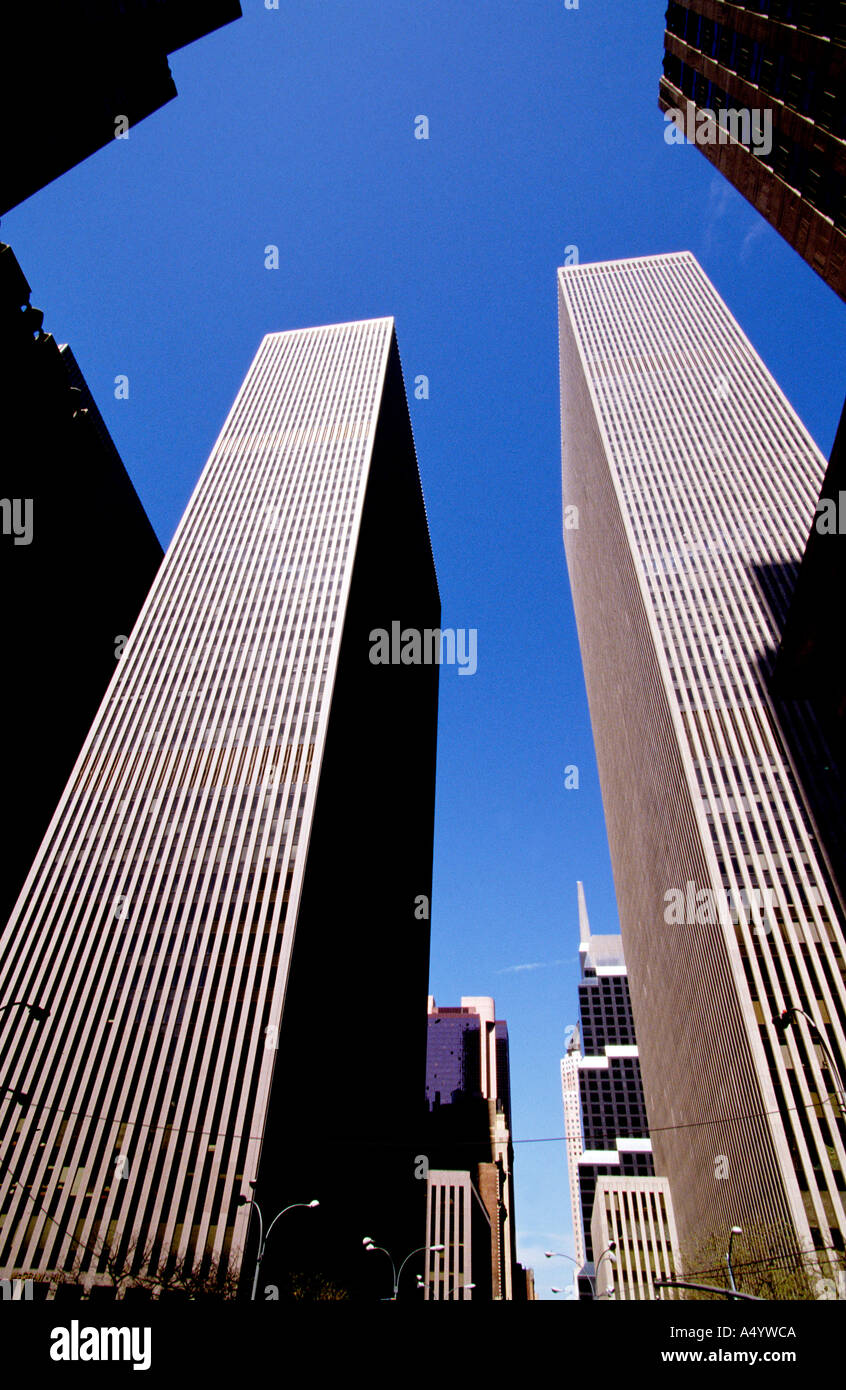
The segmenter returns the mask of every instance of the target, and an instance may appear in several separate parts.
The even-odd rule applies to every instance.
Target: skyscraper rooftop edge
[[[303,327],[268,331],[263,335],[259,345],[260,352],[270,340],[281,341],[287,337],[295,335],[301,338],[320,333],[345,331],[367,327],[382,327],[388,331],[387,349],[383,371],[383,380],[392,341],[402,364],[397,337],[396,320],[394,315],[376,315],[371,317]],[[428,512],[418,465],[418,476],[428,539],[433,566],[435,562]],[[404,375],[401,374],[401,383],[408,405],[408,395],[405,385]],[[411,427],[416,456],[416,442],[412,423]],[[435,581],[438,594],[440,593],[435,566]],[[229,418],[229,414],[221,432],[222,436]],[[237,402],[233,402],[232,411]]]
[[[793,417],[795,425],[815,454],[824,474],[827,464],[826,458],[760,353],[714,285],[708,274],[694,254],[690,250],[595,262],[586,262],[578,265],[559,267],[557,285],[571,320],[573,307],[566,288],[569,282],[579,279],[590,279],[590,271],[612,269],[622,274],[633,275],[643,267],[668,268],[675,263],[688,263],[700,277],[702,290],[711,297],[712,307],[729,320],[735,332],[768,380],[770,386]],[[585,349],[578,328],[574,323],[579,355],[588,377],[588,389],[600,415],[592,374],[584,354]],[[690,351],[689,333],[683,324],[673,322],[673,332],[684,351]],[[723,391],[727,390],[728,377],[724,373],[715,377],[715,384]],[[600,417],[598,425],[604,436],[605,424]],[[665,315],[664,328],[672,321]],[[813,514],[809,513],[808,528]],[[818,487],[823,483],[821,474]]]
[[[572,278],[580,272],[588,272],[611,267],[617,269],[652,264],[662,264],[669,260],[689,260],[698,265],[700,264],[693,252],[688,250],[654,253],[633,257],[608,258],[604,260],[584,262],[567,266],[558,266],[558,273]]]
[[[396,325],[395,317],[391,315],[372,315],[374,316],[328,323],[303,326],[277,330],[269,330],[262,335],[261,343],[271,339],[279,339],[289,336],[305,336],[310,334],[328,331],[343,330],[366,326],[388,326],[395,331]]]

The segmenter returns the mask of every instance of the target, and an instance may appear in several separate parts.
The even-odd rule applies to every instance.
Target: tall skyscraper
[[[841,297],[846,299],[846,111],[842,98],[846,72],[846,8],[841,0],[739,0],[670,0],[666,10],[665,53],[659,92],[659,108],[674,114],[696,145]]]
[[[352,1292],[378,1276],[361,1243],[369,1229],[381,1245],[418,1238],[424,1206],[412,1163],[424,1076],[438,666],[372,664],[370,631],[400,617],[409,628],[438,627],[440,603],[392,319],[383,319],[266,335],[235,401],[139,617],[0,943],[0,1005],[22,1000],[50,1011],[40,1023],[22,1008],[0,1012],[0,1268],[51,1272],[106,1285],[114,1269],[155,1280],[176,1268],[250,1275],[257,1234],[253,1198],[267,1224],[283,1206],[318,1201],[318,1209],[287,1214],[272,1234],[261,1276],[278,1291],[289,1277],[321,1277]],[[367,1061],[365,1086],[342,1080],[341,1036]],[[360,1000],[390,997],[391,1028],[386,1042],[383,1010],[358,1007]]]
[[[561,1061],[561,1075],[571,1212],[574,1240],[574,1257],[579,1268],[583,1265],[585,1258],[584,1228],[582,1219],[579,1180],[579,1161],[584,1149],[581,1122],[581,1107],[579,1089],[579,1065],[581,1060],[580,1033],[577,1025],[569,1038],[565,1057]]]
[[[843,906],[792,750],[802,748],[804,771],[825,765],[825,745],[806,705],[776,706],[770,691],[770,674],[825,468],[825,460],[691,254],[684,252],[561,269],[559,274],[564,536],[588,694],[657,1173],[669,1177],[685,1262],[696,1246],[741,1225],[749,1242],[793,1258],[797,1248],[839,1260],[843,1248],[846,1151],[842,1082],[846,1069],[846,953]]]
[[[517,1267],[510,1101],[510,1073],[507,1023],[496,1019],[494,1000],[487,997],[462,997],[460,1006],[437,1007],[430,995],[428,1007],[428,1035],[426,1096],[429,1113],[425,1144],[430,1164],[427,1197],[427,1245],[447,1244],[446,1252],[427,1255],[426,1297],[467,1297],[457,1291],[459,1278],[468,1282],[470,1263],[459,1249],[463,1241],[473,1241],[474,1296],[513,1300]],[[489,1217],[487,1231],[476,1215],[474,1197],[478,1193]],[[488,1252],[477,1249],[480,1239],[489,1241]],[[463,1172],[469,1180],[458,1186],[457,1175]],[[487,1288],[483,1284],[482,1269],[486,1272]]]
[[[37,6],[18,2],[6,7],[0,28],[3,40],[0,79],[2,170],[0,213],[4,213],[115,138],[124,138],[130,128],[178,95],[167,60],[169,54],[241,16],[240,0],[88,0],[44,0]]]
[[[577,1033],[583,1047],[562,1059],[562,1084],[577,1259],[586,1263],[577,1283],[581,1296],[591,1297],[598,1253],[592,1244],[592,1221],[597,1184],[608,1174],[613,1179],[652,1176],[654,1169],[622,940],[619,934],[591,934],[583,885],[577,884],[580,943],[579,1025]],[[576,1101],[574,1108],[568,1083],[572,1074]]]

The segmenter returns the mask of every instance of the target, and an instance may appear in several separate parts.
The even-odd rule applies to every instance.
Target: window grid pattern
[[[679,1278],[679,1255],[667,1181],[662,1177],[643,1179],[600,1179],[596,1193],[595,1243],[600,1252],[613,1246],[615,1259],[600,1261],[596,1274],[597,1296],[610,1296],[611,1289],[616,1300],[652,1300],[661,1297],[679,1297],[670,1290],[659,1293],[655,1287],[655,1278]]]
[[[843,158],[846,116],[840,96],[846,71],[846,0],[761,0],[749,6],[717,0],[671,0],[667,7],[663,65],[658,104],[662,112],[676,111],[691,133],[696,121],[696,143],[703,153],[842,297],[846,296],[843,261],[846,236],[846,171]],[[749,113],[758,111],[760,124],[754,137]],[[717,123],[729,128],[730,136],[717,130]]]
[[[577,1031],[570,1042],[565,1057],[561,1059],[561,1074],[571,1211],[574,1237],[574,1256],[580,1267],[584,1263],[585,1257],[584,1229],[582,1219],[578,1164],[583,1151],[579,1086],[579,1066],[581,1055]]]
[[[424,1268],[424,1299],[438,1301],[468,1301],[473,1299],[472,1226],[475,1206],[477,1214],[482,1211],[482,1204],[467,1172],[431,1170],[427,1183],[427,1215],[428,1249],[423,1252]],[[435,1250],[434,1246],[443,1246],[443,1250]]]
[[[825,461],[692,255],[680,253],[561,270],[562,402],[568,397],[572,372],[582,373],[596,421],[602,466],[608,470],[603,516],[591,512],[565,538],[575,592],[585,582],[583,533],[600,526],[615,556],[629,555],[623,661],[641,706],[630,714],[651,751],[653,814],[671,821],[643,890],[631,889],[630,910],[665,934],[675,1002],[703,1032],[696,1049],[707,1074],[709,1048],[729,1049],[734,1077],[723,1069],[713,1113],[774,1112],[772,1139],[796,1229],[806,1244],[843,1249],[846,1131],[830,1066],[802,1019],[782,1039],[772,1021],[783,1009],[798,1005],[813,1017],[846,1075],[846,946],[826,867],[766,689],[825,468]],[[665,924],[665,891],[690,880],[740,906],[733,926],[694,922],[674,933]],[[779,1221],[786,1215],[772,1158],[754,1175],[750,1156],[758,1145],[735,1140],[733,1201]],[[627,804],[634,829],[619,831],[614,876],[630,877],[643,816],[635,810],[635,789],[610,755],[602,787],[611,824]],[[597,737],[624,757],[621,735],[593,706],[607,701],[599,635],[576,608]],[[585,491],[587,477],[563,413],[564,502]],[[707,958],[715,1007],[731,1019],[720,1038],[690,994]],[[654,996],[646,1003],[652,969],[637,950],[640,998],[653,1023],[661,1009]],[[626,889],[620,894],[626,957],[644,929],[624,919]],[[649,1100],[652,1124],[681,1122],[680,1106],[664,1104],[656,1115]],[[749,1040],[749,1050],[728,1039],[739,1021]],[[678,749],[674,750],[662,710],[665,697]],[[758,918],[742,904],[768,905]]]
[[[257,1170],[307,843],[393,321],[381,320],[266,335],[187,507],[0,943],[0,998],[33,1000],[50,1009],[49,1022],[35,1029],[15,1009],[0,1016],[6,1082],[32,1097],[26,1108],[0,1096],[0,1140],[7,1163],[0,1175],[0,1261],[6,1268],[81,1269],[89,1280],[103,1273],[116,1237],[139,1269],[153,1271],[170,1260],[238,1265],[250,1211],[237,1205],[242,1186]]]

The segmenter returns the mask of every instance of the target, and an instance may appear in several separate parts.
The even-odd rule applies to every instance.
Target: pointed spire
[[[577,883],[580,942],[586,944],[590,941],[590,929],[583,885],[580,880]]]

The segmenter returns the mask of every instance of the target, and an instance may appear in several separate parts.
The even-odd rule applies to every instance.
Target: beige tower
[[[842,1085],[846,1059],[846,950],[840,901],[768,682],[826,462],[692,255],[684,252],[561,269],[559,279],[564,537],[590,707],[657,1172],[670,1179],[683,1256],[743,1225],[745,1241],[789,1261],[797,1249],[837,1260],[843,1248],[846,1147]],[[820,748],[819,733],[801,707],[792,709],[791,747]]]

